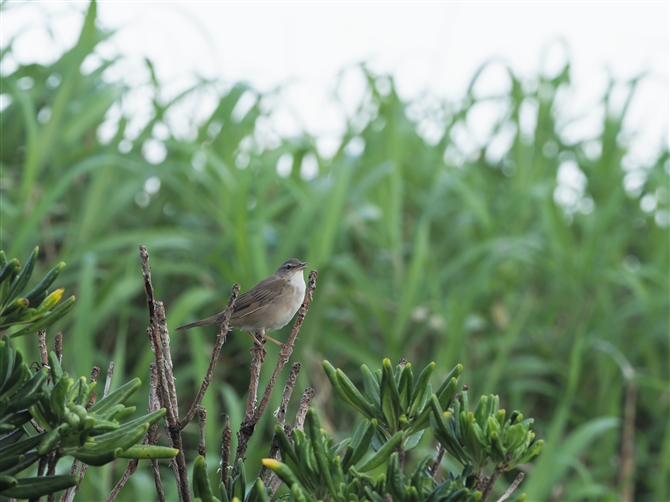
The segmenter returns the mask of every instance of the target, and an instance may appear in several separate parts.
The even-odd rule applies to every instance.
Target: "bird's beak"
[[[308,262],[301,262],[299,270],[303,270],[307,268]]]

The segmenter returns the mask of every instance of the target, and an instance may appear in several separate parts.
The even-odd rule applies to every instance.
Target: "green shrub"
[[[436,363],[429,364],[415,380],[410,364],[405,361],[393,371],[389,361],[384,359],[382,369],[372,372],[363,364],[365,389],[361,392],[342,371],[324,361],[324,367],[333,388],[342,401],[354,407],[363,418],[353,434],[336,443],[331,435],[322,429],[316,412],[312,407],[307,413],[305,431],[298,427],[289,429],[289,435],[282,425],[276,425],[275,432],[282,460],[264,459],[262,464],[274,472],[288,488],[288,493],[276,499],[267,479],[258,478],[249,488],[243,462],[238,460],[237,476],[219,484],[220,499],[213,495],[203,456],[198,456],[193,467],[194,496],[204,502],[229,501],[261,502],[286,498],[291,501],[309,501],[326,500],[346,502],[395,500],[399,501],[466,502],[487,501],[500,474],[533,460],[541,452],[543,441],[534,441],[535,435],[530,429],[533,419],[524,419],[517,410],[506,419],[506,411],[499,409],[498,396],[483,396],[473,412],[469,411],[467,391],[463,390],[456,398],[456,381],[463,368],[458,364],[433,392],[429,379]],[[406,451],[414,449],[429,424],[431,433],[443,449],[463,464],[462,472],[450,472],[438,477],[441,454],[436,459],[431,456],[420,457],[410,475],[404,475]],[[515,500],[525,500],[522,495]]]
[[[48,361],[33,376],[21,350],[12,347],[11,338],[43,330],[65,315],[74,305],[74,296],[55,308],[62,295],[62,288],[49,294],[47,290],[65,266],[62,262],[54,268],[25,296],[20,296],[31,276],[39,252],[36,247],[30,255],[24,268],[20,270],[18,258],[7,262],[4,251],[0,251],[0,284],[1,298],[0,331],[19,324],[29,324],[0,340],[0,495],[20,499],[33,499],[75,486],[79,481],[79,475],[44,475],[43,467],[37,476],[25,476],[26,471],[39,460],[50,463],[50,471],[55,471],[58,460],[64,456],[70,456],[88,465],[101,467],[117,458],[173,458],[178,451],[169,448],[140,444],[150,426],[164,416],[165,408],[132,420],[126,420],[137,408],[123,405],[140,386],[140,379],[134,379],[96,402],[94,391],[97,382],[89,383],[84,376],[75,381],[62,371],[59,359],[55,352],[49,352]]]
[[[65,289],[61,288],[49,293],[48,289],[66,265],[63,261],[51,269],[43,279],[31,290],[23,296],[20,296],[27,285],[32,273],[37,257],[39,248],[35,247],[29,256],[23,269],[20,268],[20,263],[17,258],[7,261],[4,251],[0,251],[0,332],[14,325],[29,324],[20,330],[13,332],[10,336],[14,337],[23,336],[46,328],[65,315],[74,306],[74,295],[56,307]]]

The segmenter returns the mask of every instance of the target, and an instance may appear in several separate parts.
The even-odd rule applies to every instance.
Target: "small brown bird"
[[[304,298],[306,286],[302,271],[306,268],[307,263],[293,258],[286,261],[277,269],[273,275],[261,281],[248,291],[238,296],[228,325],[246,331],[257,341],[251,332],[256,332],[265,338],[283,347],[282,343],[266,335],[265,332],[277,330],[285,326],[293,317],[299,308]],[[204,319],[176,328],[178,330],[189,329],[196,326],[219,325],[223,322],[225,311]]]

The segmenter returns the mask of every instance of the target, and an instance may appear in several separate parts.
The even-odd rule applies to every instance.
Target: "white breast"
[[[276,318],[274,323],[268,323],[265,328],[268,332],[280,329],[290,322],[300,307],[304,298],[306,287],[304,279],[303,272],[299,271],[294,274],[289,280],[281,296],[274,300],[284,307],[279,310],[285,313],[283,316]]]
[[[306,288],[306,284],[304,279],[304,275],[302,271],[294,273],[288,282],[295,290],[295,295],[300,296],[300,303],[302,303],[304,296]]]

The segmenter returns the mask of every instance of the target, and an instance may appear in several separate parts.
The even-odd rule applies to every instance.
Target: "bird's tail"
[[[219,325],[222,321],[222,317],[221,313],[219,313],[207,318],[202,319],[195,322],[178,327],[176,330],[186,330],[195,327],[210,325]]]

